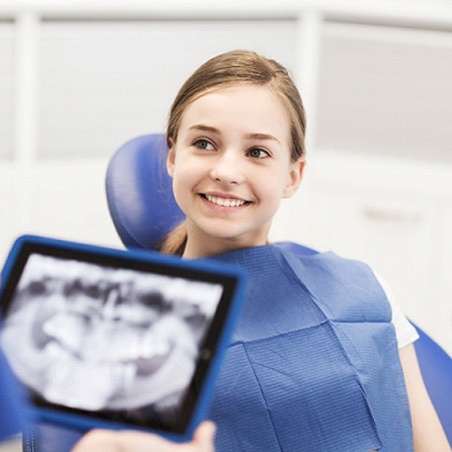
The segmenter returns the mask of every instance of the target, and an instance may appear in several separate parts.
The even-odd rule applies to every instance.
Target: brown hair
[[[291,158],[294,162],[305,155],[305,142],[306,120],[302,99],[296,86],[287,70],[274,60],[268,59],[251,51],[238,50],[221,54],[209,60],[197,69],[182,86],[175,99],[170,110],[166,136],[169,149],[176,142],[182,116],[186,108],[195,100],[212,91],[242,84],[266,86],[279,98],[289,114],[291,139]],[[161,248],[162,252],[170,254],[182,254],[186,244],[186,229],[182,223],[167,237]]]

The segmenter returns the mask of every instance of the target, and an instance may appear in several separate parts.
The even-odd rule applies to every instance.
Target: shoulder
[[[391,307],[392,315],[392,320],[396,333],[399,350],[400,349],[416,341],[419,337],[417,331],[404,314],[395,296],[394,295],[388,282],[377,273],[375,273],[375,276],[381,285],[385,293]]]
[[[321,273],[321,284],[338,284],[346,288],[347,292],[359,294],[356,299],[360,306],[354,306],[358,311],[363,307],[373,308],[377,306],[388,306],[390,319],[395,329],[399,349],[417,340],[419,336],[416,330],[403,313],[388,283],[378,274],[373,271],[370,266],[360,261],[344,258],[331,252],[320,253],[308,248],[294,244],[288,244],[281,247],[286,257],[292,255],[289,260],[300,260],[304,266],[311,269],[315,268],[317,272]]]
[[[295,253],[291,250],[280,250],[281,258],[285,260],[295,275],[313,296],[319,305],[328,312],[331,318],[351,322],[390,322],[391,316],[391,310],[385,293],[369,266],[362,262],[341,257],[331,252],[306,255]]]

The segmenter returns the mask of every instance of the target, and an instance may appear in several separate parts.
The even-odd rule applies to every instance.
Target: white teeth
[[[225,207],[236,207],[241,206],[246,203],[244,202],[246,201],[235,199],[227,199],[216,197],[209,195],[205,195],[206,199],[211,202],[220,206]]]

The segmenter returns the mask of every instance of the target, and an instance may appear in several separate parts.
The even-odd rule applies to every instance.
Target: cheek
[[[267,214],[273,215],[278,209],[280,205],[281,201],[283,197],[284,185],[283,179],[278,175],[274,175],[267,178],[265,183],[260,183],[258,186],[258,192],[257,194],[261,204],[265,205]]]
[[[187,162],[180,162],[174,166],[173,175],[173,187],[185,186],[193,182],[196,178],[196,173],[191,165]]]
[[[179,164],[175,166],[172,179],[172,183],[173,193],[177,202],[183,211],[186,206],[186,201],[196,185],[198,180],[196,173],[189,165]]]
[[[176,170],[173,173],[172,182],[172,186],[174,195],[177,201],[179,202],[178,198],[180,197],[180,193],[184,193],[184,188],[183,188],[186,184],[187,183],[185,180],[184,173],[180,171]]]
[[[278,169],[280,170],[275,172],[271,175],[269,175],[267,180],[272,182],[267,184],[267,190],[268,194],[274,198],[282,198],[290,181],[290,177],[285,169]]]
[[[209,163],[207,159],[200,159],[192,156],[182,155],[175,159],[175,163],[173,169],[173,180],[175,184],[180,185],[194,184],[199,181],[208,176],[209,170]]]

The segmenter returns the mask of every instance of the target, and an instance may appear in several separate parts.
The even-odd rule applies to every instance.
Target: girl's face
[[[279,206],[281,199],[292,195],[298,187],[301,179],[304,162],[301,158],[294,163],[290,157],[290,125],[288,113],[279,99],[267,87],[248,85],[239,85],[208,93],[192,102],[182,115],[177,141],[171,147],[167,162],[168,173],[173,177],[173,189],[176,200],[187,217],[188,237],[184,257],[201,257],[242,248],[266,244],[272,219]]]

